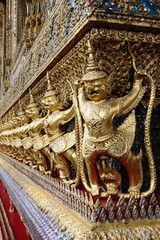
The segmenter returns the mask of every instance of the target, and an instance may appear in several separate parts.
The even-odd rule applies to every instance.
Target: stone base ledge
[[[3,182],[14,204],[29,232],[33,240],[36,239],[56,240],[61,239],[66,240],[70,239],[79,240],[90,240],[94,239],[98,240],[103,239],[116,239],[120,240],[125,239],[131,239],[159,240],[160,221],[156,219],[150,220],[144,220],[130,221],[129,223],[123,222],[120,223],[92,224],[84,218],[74,211],[70,210],[48,192],[36,184],[29,178],[11,164],[1,157],[0,158],[0,178]]]

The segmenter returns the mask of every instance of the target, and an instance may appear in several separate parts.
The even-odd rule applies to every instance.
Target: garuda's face
[[[108,89],[106,85],[105,83],[104,85],[105,79],[97,79],[95,80],[89,81],[85,81],[84,85],[85,87],[85,91],[87,98],[93,101],[100,101],[106,99],[108,94]]]
[[[58,110],[58,100],[56,96],[55,95],[51,96],[53,95],[45,97],[44,97],[41,102],[43,106],[45,109],[50,111],[53,112],[57,110]]]
[[[26,111],[27,116],[32,119],[38,117],[39,117],[39,108],[34,106],[35,107],[29,107]]]

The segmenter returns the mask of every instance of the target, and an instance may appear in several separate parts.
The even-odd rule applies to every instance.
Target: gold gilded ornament
[[[69,161],[73,166],[76,170],[76,154],[74,146],[75,144],[75,135],[74,131],[67,133],[63,132],[62,129],[62,125],[69,122],[74,116],[74,106],[66,110],[60,110],[60,103],[58,98],[58,94],[52,87],[50,81],[49,73],[47,71],[47,90],[41,102],[43,106],[48,112],[48,114],[44,122],[44,128],[46,133],[49,140],[49,146],[52,150],[54,152],[54,156],[53,161],[56,169],[58,169],[60,173],[60,177],[63,181],[67,181],[69,183],[73,181],[71,180],[70,179],[70,172]]]
[[[45,119],[41,117],[40,112],[40,108],[34,100],[30,89],[30,103],[27,108],[26,113],[28,117],[32,120],[30,124],[29,125],[29,136],[28,141],[31,140],[32,144],[29,149],[26,150],[32,155],[33,159],[35,159],[38,165],[40,171],[44,171],[45,172],[49,170],[48,162],[47,159],[44,154],[41,150],[42,147],[45,147],[45,145],[43,141],[44,138],[42,134],[41,135],[41,130],[43,126],[44,120]],[[38,150],[40,151],[37,151]]]
[[[136,157],[131,150],[135,135],[135,128],[136,124],[134,111],[131,112],[122,125],[117,128],[113,127],[113,120],[114,118],[128,113],[136,107],[142,98],[145,91],[145,87],[142,87],[143,75],[135,73],[133,86],[130,92],[126,96],[119,98],[108,98],[112,90],[113,73],[109,75],[103,71],[98,69],[96,64],[92,47],[90,41],[88,41],[88,60],[86,69],[82,80],[84,84],[83,86],[79,88],[79,105],[81,114],[84,120],[84,134],[82,146],[82,155],[85,161],[89,183],[87,182],[87,178],[84,172],[84,166],[81,170],[82,180],[86,189],[96,196],[101,194],[100,190],[101,188],[99,181],[99,176],[96,162],[103,153],[116,159],[126,168],[129,178],[129,187],[128,192],[132,195],[139,197],[143,179],[141,162],[142,156],[141,151]],[[106,191],[105,190],[107,196],[107,189]]]

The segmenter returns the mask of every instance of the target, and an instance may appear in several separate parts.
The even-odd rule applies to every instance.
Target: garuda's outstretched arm
[[[70,121],[75,115],[74,109],[74,105],[73,104],[70,108],[64,111],[61,111],[61,117],[62,115],[61,119],[61,121],[62,119],[61,124],[64,124]]]
[[[139,74],[136,73],[134,79],[134,83],[132,89],[127,95],[123,97],[118,99],[119,109],[118,115],[117,113],[116,116],[120,116],[126,114],[136,107],[138,105],[142,98],[145,92],[146,88],[147,87],[142,87],[143,75]]]

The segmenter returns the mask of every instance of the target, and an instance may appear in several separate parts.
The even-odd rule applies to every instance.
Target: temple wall
[[[17,210],[21,216],[32,239],[112,239],[121,239],[129,234],[131,239],[159,239],[159,220],[160,214],[159,197],[160,185],[159,181],[160,131],[160,114],[159,110],[160,82],[160,37],[159,33],[160,21],[160,10],[158,1],[126,1],[80,1],[74,0],[44,1],[25,0],[23,4],[13,1],[0,2],[0,8],[5,6],[6,12],[6,26],[1,22],[5,35],[2,40],[6,39],[0,50],[1,58],[0,67],[4,70],[1,75],[0,108],[0,178],[3,182]]]

